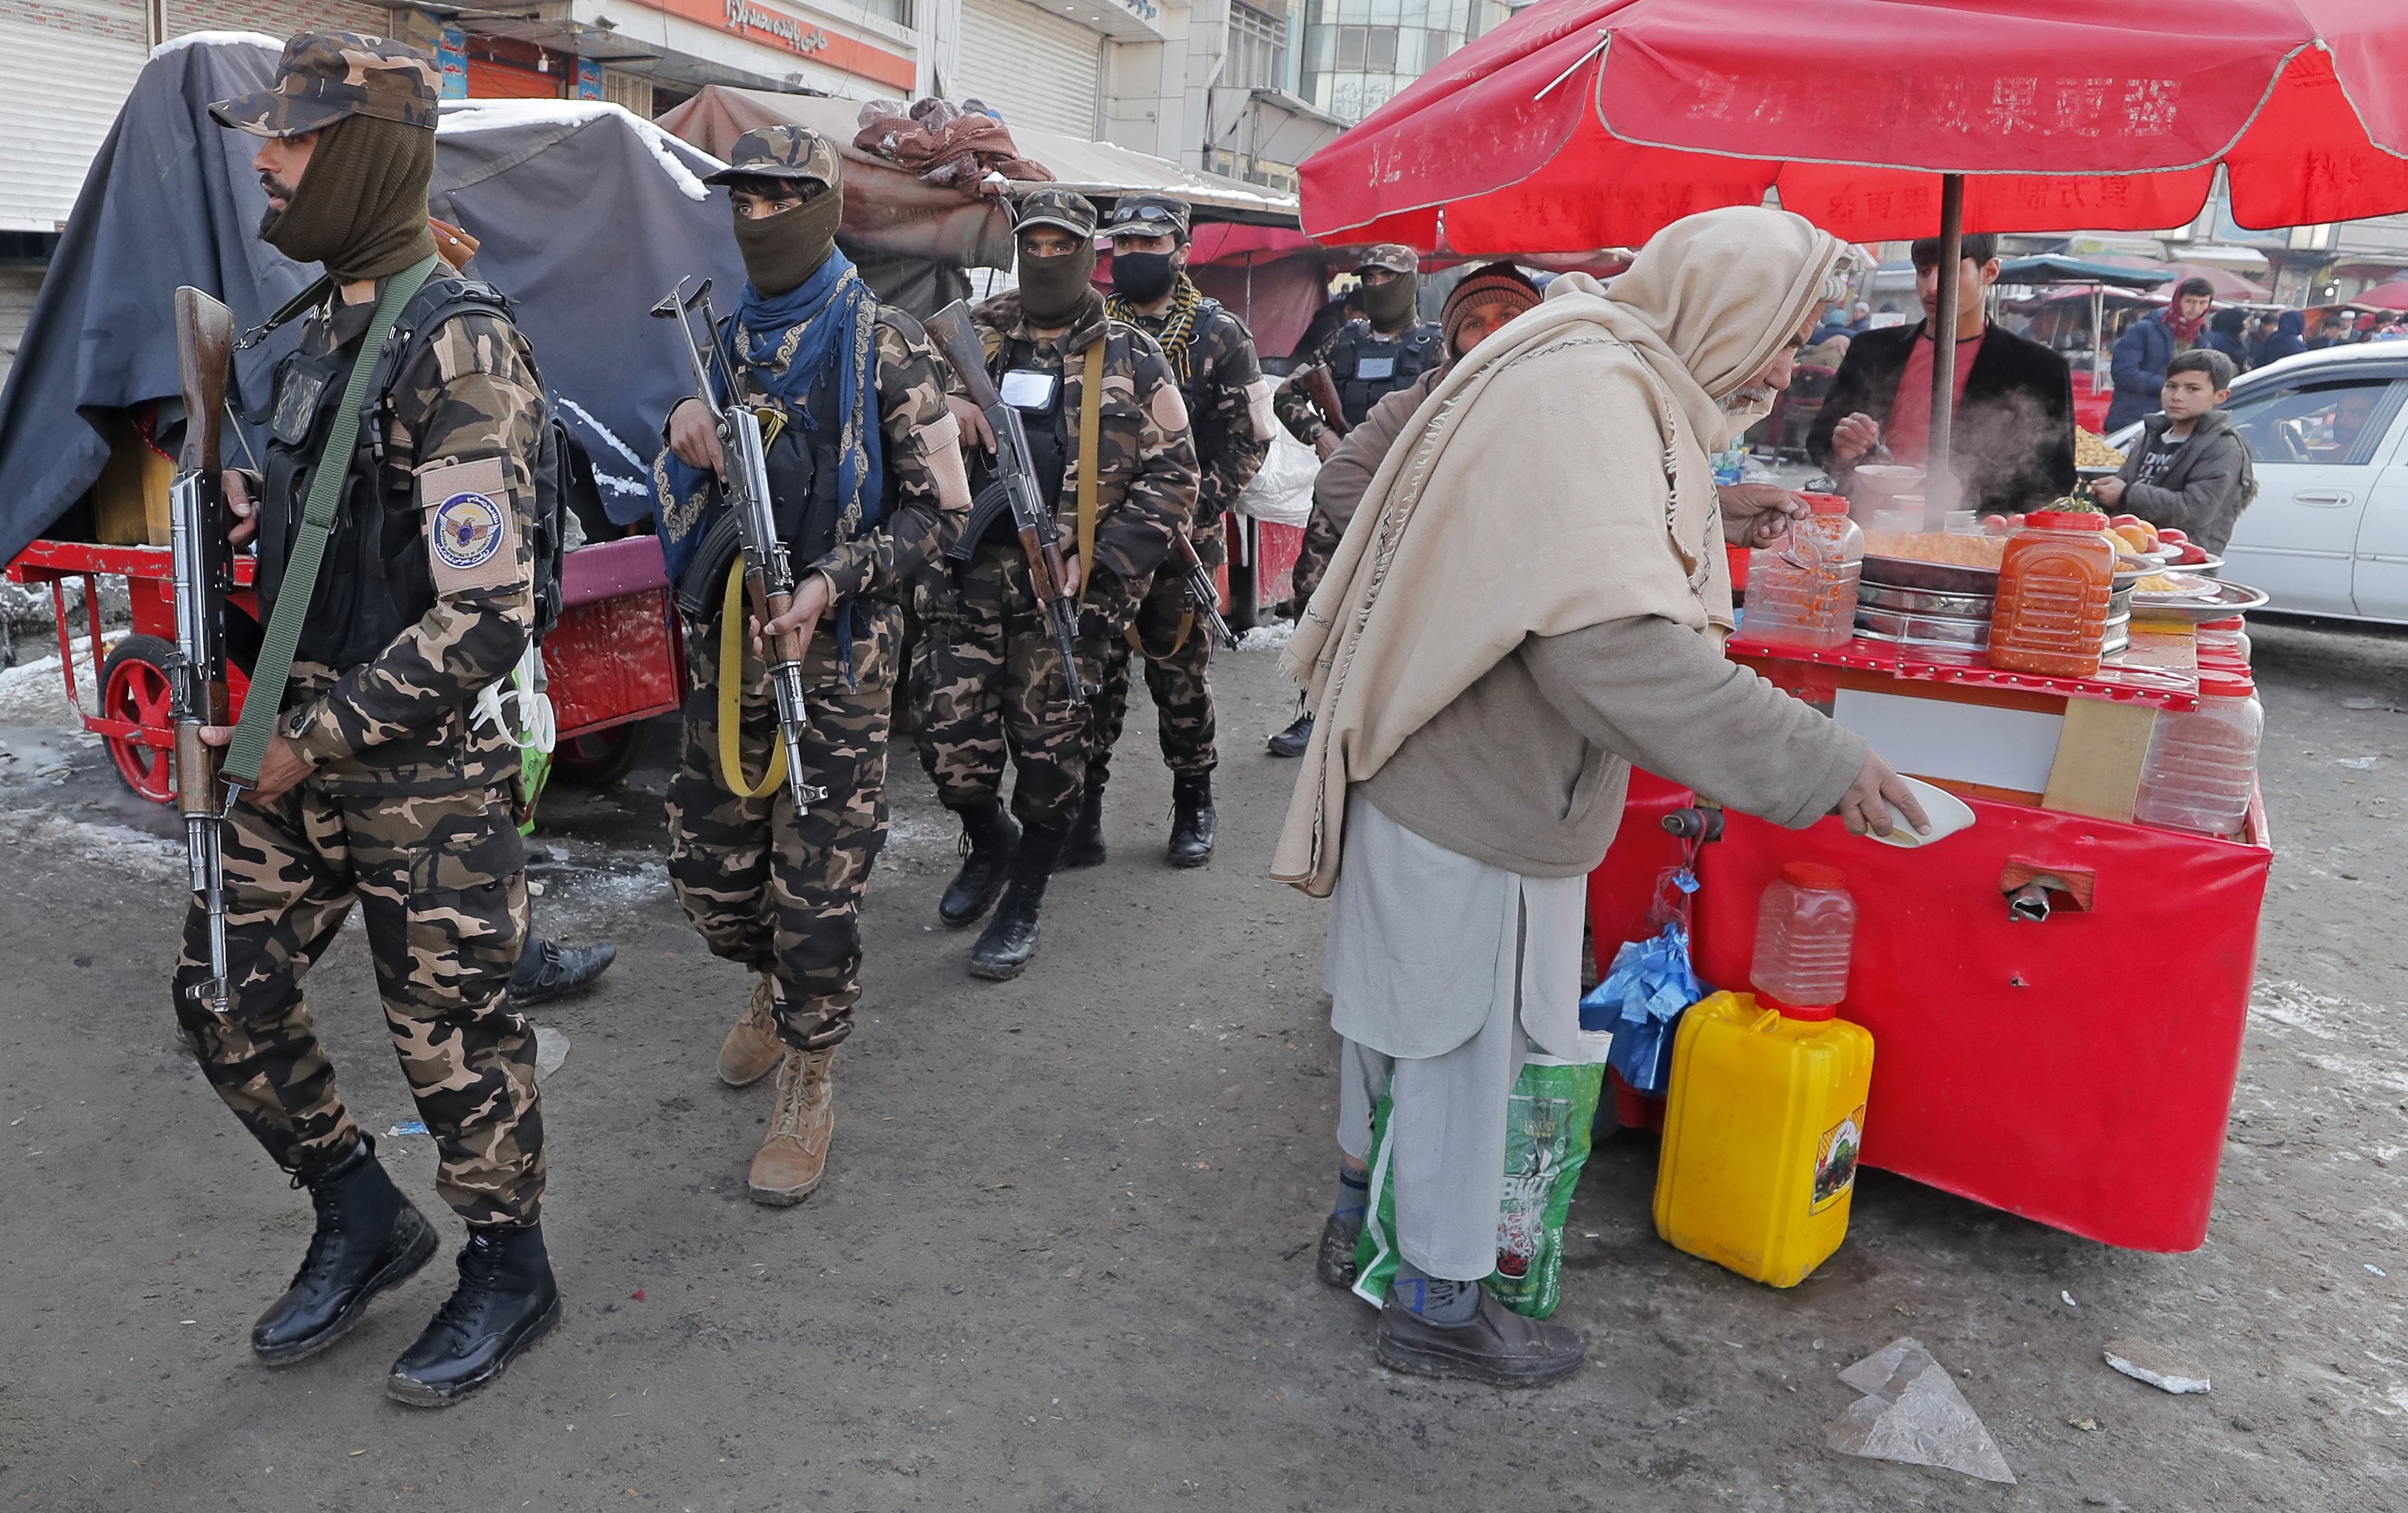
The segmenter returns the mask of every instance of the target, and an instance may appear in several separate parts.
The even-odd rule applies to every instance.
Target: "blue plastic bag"
[[[1581,1021],[1584,1031],[1609,1031],[1614,1036],[1608,1062],[1633,1089],[1651,1096],[1662,1095],[1669,1080],[1674,1030],[1681,1013],[1711,993],[1692,970],[1687,930],[1675,921],[1656,936],[1622,944],[1605,978],[1581,1001]]]

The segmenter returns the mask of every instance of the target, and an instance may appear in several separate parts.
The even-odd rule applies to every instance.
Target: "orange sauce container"
[[[1993,668],[2059,677],[2094,676],[2100,664],[2115,561],[2115,548],[2103,529],[2103,516],[2079,512],[2036,512],[2007,541],[1986,657]]]

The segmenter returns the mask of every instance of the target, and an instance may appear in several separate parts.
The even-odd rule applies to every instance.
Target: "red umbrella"
[[[2348,303],[2357,307],[2392,310],[2408,310],[2408,279],[2395,279],[2368,288],[2353,297]]]
[[[1824,0],[1776,7],[1755,0],[1544,0],[1457,53],[1303,165],[1304,224],[1323,239],[1402,241],[1435,249],[1443,209],[1445,245],[1469,254],[1635,245],[1670,219],[1720,205],[1758,203],[1775,186],[1782,204],[1854,241],[1928,236],[1940,231],[1941,175],[1967,175],[1966,230],[2151,229],[2186,223],[2201,209],[2219,162],[2229,169],[2233,218],[2247,228],[2316,223],[2408,209],[2408,7],[2390,0]]]
[[[2278,227],[2408,210],[2408,4],[2390,0],[1833,0],[1773,6],[1756,0],[1543,0],[1452,58],[1302,166],[1304,226],[1327,241],[1391,239],[1472,254],[1635,244],[1683,214],[1778,195],[1782,204],[1850,240],[1942,235],[1936,339],[1945,351],[1955,337],[1956,238],[1962,230],[2152,229],[2188,223],[2203,206],[2219,164],[2228,171],[2233,218],[2244,227]],[[1944,477],[1950,427],[1949,365],[1936,363],[1930,469]]]

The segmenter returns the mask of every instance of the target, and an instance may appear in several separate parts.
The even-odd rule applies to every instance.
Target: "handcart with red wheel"
[[[7,569],[11,582],[50,586],[65,689],[85,728],[101,737],[122,781],[135,794],[164,805],[175,796],[168,668],[176,654],[174,587],[169,548],[43,540],[33,542]],[[681,634],[657,539],[648,535],[589,544],[564,558],[562,616],[541,647],[556,728],[554,772],[566,779],[605,785],[624,776],[639,755],[644,720],[677,710],[686,689]],[[123,578],[131,607],[131,631],[110,641],[104,631],[99,579]],[[258,619],[251,557],[237,556],[228,612]],[[249,682],[240,667],[228,668],[232,711],[238,717]],[[66,589],[79,584],[87,640],[79,637]]]

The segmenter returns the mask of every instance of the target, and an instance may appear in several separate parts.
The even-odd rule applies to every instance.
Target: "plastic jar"
[[[2200,623],[2196,628],[2196,645],[2202,656],[2213,649],[2229,650],[2236,653],[2244,663],[2249,656],[2251,643],[2245,632],[2245,619],[2242,616],[2236,615],[2224,619]]]
[[[1864,551],[1863,532],[1848,516],[1848,500],[1834,495],[1806,494],[1811,514],[1795,525],[1786,540],[1754,553],[1747,575],[1748,587],[1743,629],[1747,638],[1772,645],[1806,649],[1833,649],[1853,641],[1856,591]]]
[[[1761,1000],[1793,1017],[1826,1018],[1845,996],[1856,908],[1839,869],[1817,863],[1790,862],[1761,897],[1750,981]]]
[[[2007,540],[1987,657],[1992,668],[2060,677],[2089,677],[2100,667],[2116,553],[2097,514],[2075,512],[2036,512]]]
[[[2201,672],[2199,707],[2191,713],[2160,714],[2146,751],[2135,810],[2136,821],[2149,825],[2230,836],[2242,827],[2253,796],[2264,718],[2247,672],[2209,668]]]

